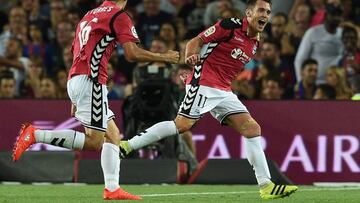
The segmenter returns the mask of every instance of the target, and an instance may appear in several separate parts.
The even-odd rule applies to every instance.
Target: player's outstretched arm
[[[200,64],[200,50],[204,43],[202,39],[201,38],[197,36],[192,39],[187,43],[185,53],[185,63],[190,66],[194,66]]]
[[[130,61],[131,62],[165,62],[174,64],[179,62],[179,58],[180,58],[179,52],[170,50],[164,53],[154,53],[143,49],[139,47],[136,43],[132,42],[127,42],[123,44],[124,51],[126,60]]]

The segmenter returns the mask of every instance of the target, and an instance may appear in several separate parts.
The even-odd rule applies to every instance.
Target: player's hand
[[[185,59],[185,63],[190,66],[192,66],[199,65],[201,61],[200,58],[200,54],[194,54],[190,56]]]
[[[179,63],[180,57],[180,55],[178,51],[168,50],[168,51],[164,53],[166,60],[166,62],[168,62],[172,64],[175,64]]]
[[[191,72],[189,71],[184,71],[180,73],[179,76],[182,82],[185,84],[187,79]]]

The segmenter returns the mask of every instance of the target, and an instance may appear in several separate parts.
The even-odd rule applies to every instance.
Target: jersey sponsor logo
[[[240,60],[241,62],[245,64],[249,62],[251,59],[246,53],[239,48],[236,48],[232,50],[231,54],[232,58],[237,59],[235,60]]]
[[[244,42],[244,40],[240,37],[235,36],[234,39],[241,42]]]
[[[206,36],[204,37],[208,37],[213,34],[214,34],[216,30],[215,26],[212,26],[206,30],[204,34]]]
[[[138,38],[138,35],[134,26],[132,26],[131,31],[134,37],[137,38]]]

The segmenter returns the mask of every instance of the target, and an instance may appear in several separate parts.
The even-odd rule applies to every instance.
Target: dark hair
[[[281,51],[281,43],[279,41],[272,38],[266,38],[263,40],[263,44],[268,43],[274,45],[277,50],[277,51]]]
[[[307,65],[313,64],[318,65],[318,62],[314,59],[311,58],[307,59],[302,63],[301,70],[304,70]]]
[[[346,33],[354,33],[356,37],[357,38],[358,38],[358,34],[355,28],[348,26],[344,26],[342,34],[342,38],[345,34]]]
[[[13,35],[12,34],[8,40],[15,41],[16,41],[19,46],[19,48],[22,48],[23,46],[23,44],[21,40],[17,37]]]
[[[160,30],[162,26],[166,24],[168,24],[172,27],[173,27],[176,37],[177,37],[178,33],[178,30],[175,22],[173,21],[165,21],[165,22],[161,24],[160,28]]]
[[[281,74],[273,73],[268,75],[263,79],[266,81],[273,81],[277,83],[280,88],[285,89],[285,83],[284,79],[279,75]]]
[[[1,72],[0,73],[0,83],[1,83],[3,79],[11,79],[15,80],[13,72],[9,71],[3,71]]]
[[[247,0],[247,7],[254,7],[258,0]],[[272,1],[270,0],[262,0],[260,1],[264,1],[270,4],[271,5],[272,5]]]
[[[276,13],[273,17],[273,18],[276,17],[283,17],[285,20],[286,25],[288,22],[288,17],[285,13],[281,12]]]
[[[321,89],[321,90],[328,98],[329,99],[333,100],[336,99],[336,92],[335,90],[331,85],[327,84],[322,84],[318,86],[317,89]]]

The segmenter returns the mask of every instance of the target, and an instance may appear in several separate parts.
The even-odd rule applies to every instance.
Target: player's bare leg
[[[197,121],[197,119],[190,119],[180,115],[178,115],[174,121],[168,121],[160,122],[147,129],[138,135],[135,136],[129,140],[120,142],[120,153],[121,157],[124,157],[130,153],[131,151],[136,150],[155,142],[169,136],[180,134],[191,129],[191,128]]]
[[[287,196],[291,194],[297,190],[297,186],[285,185],[276,185],[270,181],[271,177],[269,169],[267,163],[265,155],[261,146],[261,129],[258,123],[252,118],[250,114],[246,113],[229,115],[225,121],[225,123],[234,129],[240,134],[246,137],[245,142],[246,152],[249,163],[253,166],[258,184],[260,188],[260,196],[264,199],[272,199],[281,198]]]

